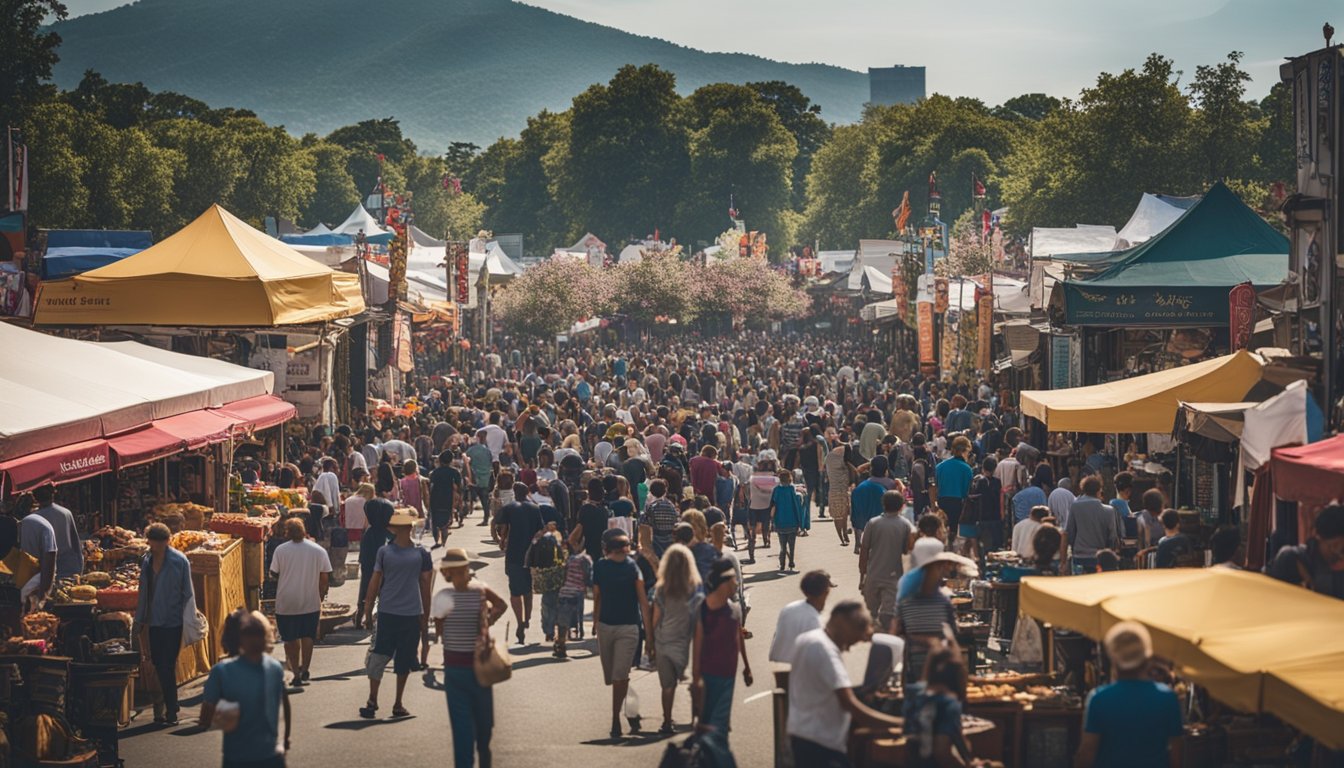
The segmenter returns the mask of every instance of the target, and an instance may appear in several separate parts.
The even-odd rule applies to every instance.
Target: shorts
[[[451,524],[453,513],[451,509],[433,509],[430,516],[433,528],[446,528]]]
[[[767,507],[766,509],[750,509],[750,518],[753,525],[762,525],[764,530],[769,530],[771,522],[771,515],[770,511]]]
[[[315,639],[319,625],[320,611],[303,614],[292,614],[288,615],[276,614],[275,618],[278,632],[282,642],[296,642],[303,639]]]
[[[862,592],[866,606],[873,617],[894,617],[896,613],[898,586],[898,581],[865,581]]]
[[[749,525],[751,521],[751,513],[749,509],[742,505],[735,505],[733,509],[732,520],[732,525]]]
[[[584,596],[576,597],[562,597],[558,598],[555,620],[556,625],[563,629],[570,629],[582,625]]]
[[[675,687],[684,676],[688,661],[689,648],[683,646],[666,648],[659,643],[655,646],[656,654],[656,667],[661,688],[667,689]]]
[[[417,650],[421,634],[420,624],[421,616],[407,616],[387,614],[379,612],[377,617],[375,642],[371,650],[372,654],[394,658],[394,674],[405,675],[413,671],[418,662]]]
[[[615,682],[628,680],[634,661],[634,656],[639,640],[639,625],[609,625],[599,623],[597,635],[599,652],[605,683],[610,686]]]
[[[972,523],[960,523],[958,526],[958,535],[967,539],[978,539],[979,530],[978,529],[978,524]]]
[[[533,581],[531,569],[525,566],[520,565],[506,564],[505,570],[508,581],[510,596],[527,596],[533,594]]]

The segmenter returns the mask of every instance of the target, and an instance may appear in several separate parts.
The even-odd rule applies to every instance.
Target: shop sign
[[[1054,390],[1070,388],[1071,370],[1070,357],[1072,348],[1070,336],[1064,335],[1053,335],[1051,339],[1050,355],[1051,363],[1051,375],[1050,388]]]
[[[934,344],[934,318],[933,305],[926,301],[920,301],[917,308],[919,355],[921,363],[930,364],[936,363]]]
[[[285,371],[285,387],[289,388],[301,385],[320,384],[320,348],[316,346],[310,349],[292,356],[288,359]]]

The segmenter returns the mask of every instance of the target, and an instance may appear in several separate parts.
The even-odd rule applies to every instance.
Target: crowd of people
[[[1011,548],[1039,575],[1065,575],[1118,568],[1122,539],[1135,539],[1156,568],[1186,564],[1192,549],[1162,484],[1132,500],[1133,477],[1094,443],[1059,478],[1015,408],[1014,394],[985,381],[926,377],[862,341],[825,336],[744,334],[730,339],[652,339],[633,348],[573,348],[558,360],[539,351],[487,351],[471,368],[418,380],[413,414],[377,416],[291,435],[285,463],[248,461],[241,480],[310,488],[311,505],[290,521],[269,565],[278,580],[275,615],[292,689],[308,684],[313,638],[331,567],[313,542],[338,534],[357,543],[361,577],[356,625],[375,629],[366,668],[370,691],[358,715],[379,717],[381,679],[390,664],[396,677],[391,717],[409,716],[401,696],[411,673],[426,670],[432,635],[441,647],[455,765],[491,764],[492,690],[473,673],[491,626],[510,613],[517,644],[544,639],[556,659],[567,659],[569,645],[592,633],[611,700],[610,737],[623,736],[621,716],[633,668],[656,670],[662,692],[660,733],[672,734],[677,690],[688,682],[697,731],[727,750],[736,680],[754,684],[746,642],[750,607],[741,570],[769,552],[781,574],[799,574],[803,598],[780,612],[768,660],[792,666],[788,730],[797,765],[847,766],[845,736],[851,721],[905,729],[915,766],[973,763],[959,728],[967,670],[948,633],[956,619],[943,582],[976,569],[992,551]],[[874,710],[855,695],[841,656],[868,639],[899,651],[906,696],[904,718]],[[1310,546],[1285,549],[1270,572],[1341,597],[1339,563],[1344,545],[1344,513],[1327,510]],[[284,674],[277,662],[257,660],[256,617],[238,615],[232,641],[240,656],[213,671],[206,689],[207,723],[238,686]],[[1139,732],[1116,727],[1126,710],[1113,705],[1087,713],[1087,765],[1123,765],[1138,741],[1170,737],[1169,723]],[[181,606],[154,587],[142,594],[138,623],[147,630],[146,659],[166,678]],[[837,546],[853,552],[862,600],[842,600],[825,613],[832,577],[807,565],[810,547]],[[235,727],[255,729],[277,749],[263,758],[284,762],[278,712],[289,712],[282,686],[265,685],[266,724],[251,709]],[[465,526],[479,527],[503,553],[504,578],[492,587],[473,575],[482,562],[458,542]],[[143,583],[170,585],[181,567],[153,528]],[[1137,670],[1145,642],[1137,629],[1106,643],[1121,671]],[[1214,536],[1214,564],[1235,568],[1240,540],[1234,530]],[[255,760],[258,753],[236,737],[225,740],[226,760]],[[1144,690],[1164,713],[1171,689]],[[24,525],[24,546],[51,526]],[[165,703],[163,721],[177,720],[175,696]],[[436,568],[447,585],[433,594]]]

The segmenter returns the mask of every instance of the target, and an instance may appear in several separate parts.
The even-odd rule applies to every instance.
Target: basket
[[[134,590],[114,588],[98,590],[96,601],[100,609],[112,611],[134,611],[138,605],[139,589]]]
[[[191,565],[192,574],[203,575],[219,575],[223,559],[239,545],[239,541],[234,538],[224,549],[215,551],[200,549],[190,551],[185,554]]]

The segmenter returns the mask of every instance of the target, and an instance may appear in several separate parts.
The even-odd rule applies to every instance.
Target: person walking
[[[464,486],[462,474],[453,465],[454,457],[452,451],[446,450],[438,455],[438,466],[429,474],[429,501],[430,523],[434,540],[432,550],[445,546],[453,521],[455,507],[459,502],[460,489]]]
[[[965,436],[958,436],[953,441],[951,447],[952,457],[939,463],[935,468],[935,480],[938,506],[946,515],[949,534],[968,541],[976,537],[976,530],[973,523],[968,523],[964,529],[961,525],[961,518],[967,497],[968,498],[974,473],[970,461],[971,443]]]
[[[195,598],[189,562],[184,554],[169,546],[171,535],[169,528],[162,523],[153,523],[145,531],[150,550],[141,560],[138,602],[134,620],[140,643],[141,664],[150,667],[158,681],[163,700],[163,714],[159,716],[156,706],[155,723],[171,726],[178,724],[179,708],[176,668],[179,652],[183,645],[184,620],[186,611],[195,611]]]
[[[663,720],[659,734],[671,735],[675,733],[672,714],[677,684],[685,677],[699,604],[703,597],[700,593],[700,579],[691,550],[680,544],[674,544],[662,555],[652,601],[652,638],[649,644],[649,654],[654,660],[662,692]]]
[[[329,555],[321,546],[307,537],[303,521],[295,516],[285,520],[286,542],[277,547],[272,556],[270,569],[277,577],[275,604],[276,624],[285,647],[286,660],[293,675],[292,686],[298,688],[308,683],[310,666],[323,603],[327,593],[331,567]]]
[[[802,575],[800,585],[804,598],[787,604],[779,613],[768,655],[770,661],[783,664],[791,663],[795,643],[801,635],[822,627],[821,615],[830,592],[834,586],[827,571],[815,570]]]
[[[644,580],[638,567],[630,556],[631,541],[627,532],[612,528],[604,537],[605,557],[593,566],[593,630],[598,642],[598,650],[606,685],[612,688],[611,738],[622,737],[620,721],[621,708],[629,689],[629,677],[639,642],[641,619],[645,627],[652,623]]]
[[[738,660],[741,656],[744,683],[749,687],[753,684],[753,677],[745,646],[740,606],[731,600],[737,589],[736,569],[728,558],[719,558],[713,565],[705,585],[707,592],[701,604],[693,637],[692,656],[692,690],[699,699],[700,726],[709,726],[727,744]]]
[[[896,615],[898,584],[904,572],[903,559],[914,544],[915,530],[903,514],[906,501],[900,491],[886,491],[882,497],[883,513],[865,526],[859,554],[860,590],[870,614],[875,617],[879,627],[888,630]]]
[[[229,657],[214,664],[203,688],[200,724],[205,731],[215,727],[223,732],[223,768],[284,768],[286,755],[289,751],[292,719],[289,697],[284,687],[284,666],[269,654],[271,642],[269,622],[261,613],[239,609],[228,616],[222,629],[220,643]],[[221,702],[233,704],[227,712],[219,710]],[[280,727],[280,713],[284,716],[283,733]]]
[[[782,469],[777,472],[778,484],[771,493],[770,510],[779,545],[779,572],[784,573],[796,569],[795,552],[797,538],[804,518],[801,500],[794,485],[794,476],[792,472]]]
[[[849,546],[850,498],[851,483],[856,475],[855,469],[848,459],[851,447],[843,441],[833,440],[834,447],[826,454],[825,467],[828,490],[828,504],[833,522],[842,546]]]
[[[764,457],[758,460],[757,464],[751,475],[748,490],[751,529],[748,536],[748,563],[754,563],[755,540],[757,535],[762,535],[762,547],[770,548],[770,519],[769,508],[773,491],[778,482],[776,471],[777,463],[771,454],[763,452]]]
[[[582,618],[584,598],[593,582],[593,559],[584,548],[571,546],[569,555],[566,560],[563,582],[558,594],[556,621],[557,627],[553,656],[559,659],[567,659],[566,642],[571,631],[577,630],[578,638],[582,640],[583,632]]]
[[[513,612],[518,624],[515,634],[518,644],[524,644],[526,631],[529,626],[534,604],[532,573],[527,563],[527,554],[534,541],[545,527],[540,508],[528,499],[528,489],[523,483],[517,483],[512,488],[512,501],[501,508],[494,521],[495,539],[500,542],[505,551],[505,569]]]
[[[366,612],[366,599],[375,568],[378,551],[391,540],[392,535],[388,525],[395,511],[391,502],[381,494],[367,500],[363,507],[367,525],[361,538],[359,548],[360,580],[358,603],[354,625],[355,629],[363,629]],[[368,604],[367,608],[371,611],[372,606]]]
[[[1071,549],[1072,572],[1076,574],[1097,572],[1097,552],[1103,549],[1118,550],[1122,539],[1122,532],[1119,519],[1113,507],[1102,503],[1099,497],[1102,485],[1100,477],[1094,474],[1084,477],[1080,484],[1081,493],[1071,504],[1064,532]]]
[[[1130,621],[1122,621],[1110,628],[1104,638],[1104,646],[1115,676],[1115,681],[1095,688],[1088,696],[1085,708],[1082,738],[1074,764],[1082,768],[1119,768],[1123,766],[1180,766],[1180,744],[1183,733],[1183,722],[1179,699],[1169,686],[1150,680],[1147,672],[1152,656],[1152,644],[1149,632],[1143,625]]]
[[[474,672],[474,658],[478,639],[506,613],[508,606],[506,600],[472,575],[470,555],[463,548],[448,548],[438,567],[449,583],[434,596],[430,610],[443,651],[444,685],[452,737],[454,766],[458,768],[473,768],[478,757],[481,768],[490,768],[492,761],[490,744],[494,720],[493,692],[491,687],[479,685]]]
[[[369,683],[368,702],[358,712],[362,718],[371,719],[376,717],[381,680],[388,664],[393,662],[396,679],[395,699],[391,714],[395,718],[410,717],[403,704],[403,695],[407,680],[417,663],[417,646],[427,638],[428,618],[433,571],[429,552],[412,541],[411,532],[418,518],[408,512],[396,512],[388,523],[395,540],[379,549],[365,600],[365,619],[372,626],[375,599],[378,604],[378,621],[366,666]]]
[[[886,456],[878,455],[869,464],[869,477],[854,487],[851,496],[851,517],[855,531],[854,552],[859,553],[864,528],[869,521],[882,515],[882,498],[889,488],[883,481],[886,481],[887,461]]]
[[[495,466],[494,455],[486,443],[488,434],[487,430],[481,429],[476,434],[476,441],[466,449],[465,454],[471,478],[469,505],[472,499],[478,500],[482,506],[483,518],[479,526],[489,526],[491,515],[491,500],[494,487],[494,478]]]

